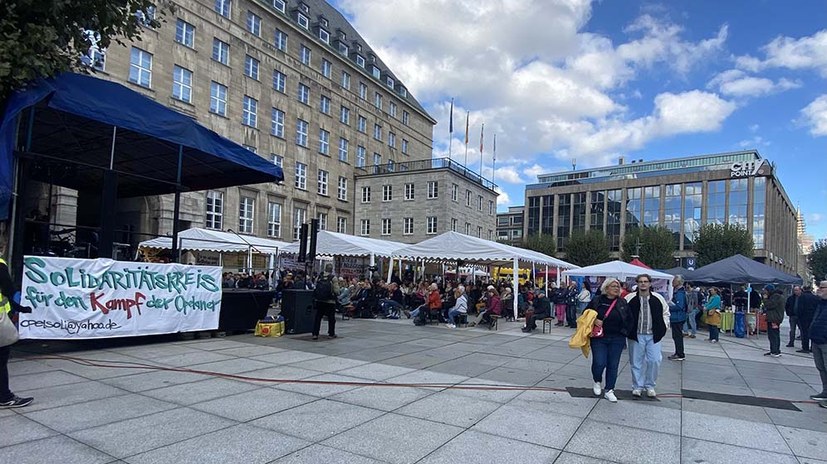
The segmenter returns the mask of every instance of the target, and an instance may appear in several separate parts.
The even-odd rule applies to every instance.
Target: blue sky
[[[536,174],[569,169],[574,157],[579,168],[615,163],[618,158],[651,160],[753,148],[776,164],[777,172],[791,200],[802,209],[810,235],[827,239],[827,7],[822,0],[775,1],[763,0],[715,1],[681,0],[658,2],[641,1],[535,0],[339,0],[334,2],[438,122],[434,129],[434,156],[448,156],[450,98],[455,98],[453,158],[464,163],[464,130],[466,110],[470,112],[469,168],[480,169],[479,135],[481,123],[485,122],[484,176],[492,177],[492,134],[497,133],[496,183],[501,186],[500,209],[524,203],[524,184],[536,182]]]

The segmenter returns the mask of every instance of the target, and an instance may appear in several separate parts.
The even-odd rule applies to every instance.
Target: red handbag
[[[590,336],[592,338],[601,338],[604,334],[602,324],[601,326],[593,325],[592,330]],[[610,306],[604,316],[604,321],[609,316],[615,305],[617,301],[616,297]]]

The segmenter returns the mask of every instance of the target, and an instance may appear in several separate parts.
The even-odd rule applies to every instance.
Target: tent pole
[[[544,280],[545,287],[545,291],[548,296],[548,273],[549,269],[547,264],[545,267],[545,276],[546,276]]]
[[[376,254],[372,253],[370,255],[369,265],[370,267],[369,271],[369,275],[372,281],[373,274],[373,270],[372,270],[375,265],[375,255]]]
[[[400,281],[403,274],[403,265],[401,257],[398,261],[398,268],[399,274],[398,274]]]
[[[556,277],[556,283],[558,288],[559,288],[561,281],[561,270],[559,266],[555,269],[557,270]]]
[[[513,293],[512,304],[513,316],[516,321],[518,314],[518,299],[519,291],[518,287],[519,283],[519,279],[517,278],[517,274],[519,266],[518,258],[515,257],[513,260],[513,274],[514,278],[512,280]]]
[[[9,239],[6,247],[7,251],[5,258],[12,262],[12,269],[16,271],[22,268],[22,252],[20,255],[20,265],[18,269],[15,259],[15,242],[16,230],[23,222],[17,216],[19,191],[20,185],[20,159],[16,155],[13,160],[13,185],[12,190],[9,231]],[[32,106],[29,111],[28,124],[26,131],[26,137],[23,151],[27,152],[31,149],[33,129],[35,114],[35,106]],[[13,275],[22,275],[22,272],[13,272]],[[21,227],[18,233],[23,234],[23,228]],[[17,130],[19,132],[19,124]],[[50,214],[55,213],[50,211]]]
[[[535,263],[532,263],[532,273],[531,277],[534,281],[535,285],[537,279],[536,268]],[[515,273],[514,278],[517,279],[517,275]],[[547,276],[546,274],[546,278],[547,280]]]
[[[173,262],[179,262],[180,252],[178,245],[179,224],[180,206],[180,198],[182,170],[183,150],[183,145],[179,145],[178,155],[176,185],[175,188],[172,233],[172,242],[173,246],[172,253],[172,258]]]
[[[389,259],[388,271],[387,278],[387,283],[390,283],[393,269],[393,259],[391,256]]]

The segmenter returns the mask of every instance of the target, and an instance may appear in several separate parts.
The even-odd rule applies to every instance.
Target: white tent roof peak
[[[225,252],[247,252],[251,247],[254,252],[265,254],[277,254],[279,250],[289,245],[287,242],[253,236],[239,235],[234,233],[200,228],[190,228],[179,233],[179,245],[182,250],[191,250]],[[159,237],[157,238],[139,243],[139,247],[171,249],[172,237]]]
[[[651,269],[645,268],[618,260],[566,271],[562,272],[564,276],[597,276],[615,277],[625,281],[626,279],[635,277],[641,274],[646,274],[650,275],[652,279],[662,279],[673,280],[673,275]]]
[[[371,254],[381,257],[389,257],[396,250],[406,246],[406,244],[386,240],[382,240],[327,231],[319,231],[317,237],[316,252],[317,256],[370,256]],[[281,249],[281,253],[290,254],[298,254],[300,244],[297,241]]]
[[[407,246],[397,250],[393,253],[393,257],[414,259],[419,258],[436,261],[455,261],[459,260],[473,262],[492,264],[500,264],[511,263],[516,258],[524,264],[536,264],[565,269],[577,268],[572,264],[531,250],[519,248],[455,232],[449,231],[414,245]]]

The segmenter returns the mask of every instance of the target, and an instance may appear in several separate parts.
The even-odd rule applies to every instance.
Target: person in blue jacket
[[[684,281],[683,276],[677,274],[673,279],[672,285],[674,290],[672,301],[669,306],[670,312],[670,323],[672,335],[675,345],[675,353],[667,358],[670,360],[677,361],[681,361],[685,360],[684,343],[682,330],[687,318],[688,307],[687,304],[687,295],[683,285]]]

